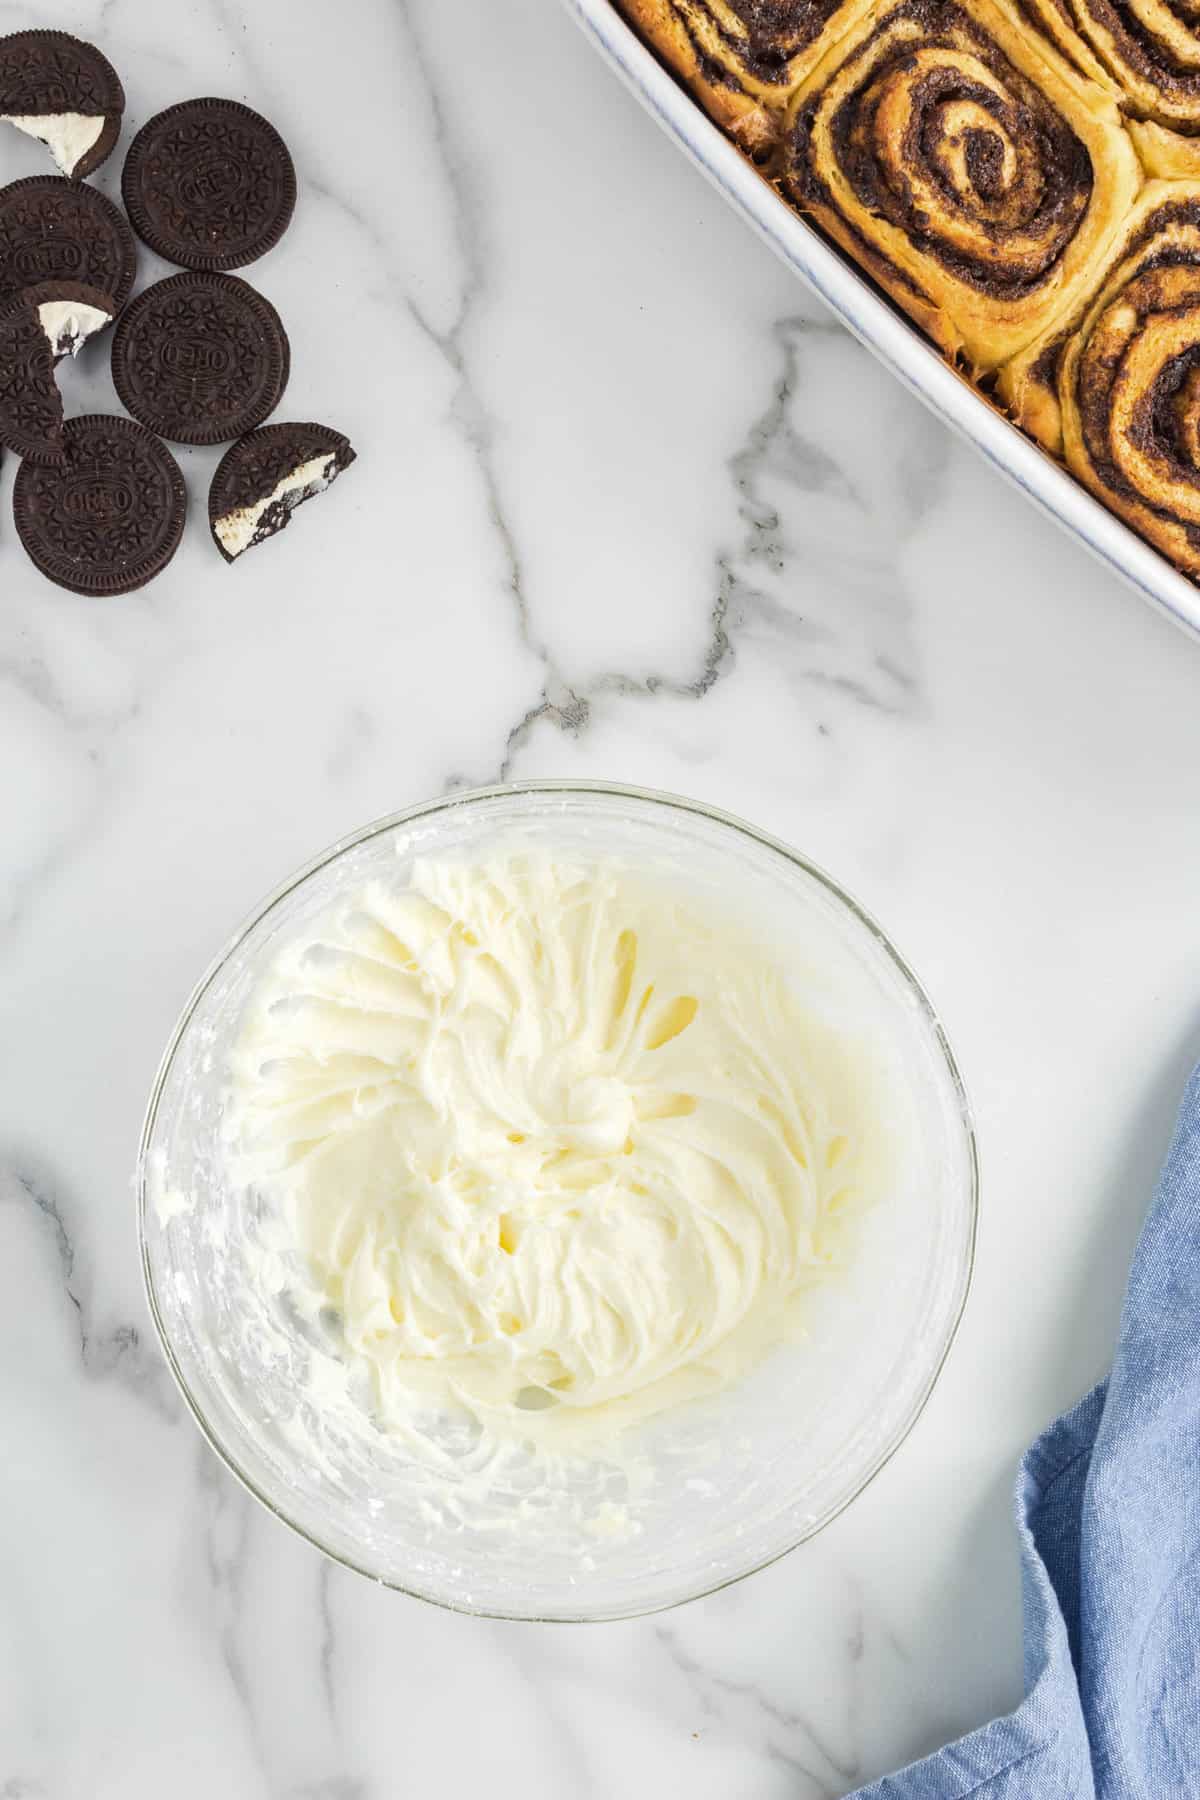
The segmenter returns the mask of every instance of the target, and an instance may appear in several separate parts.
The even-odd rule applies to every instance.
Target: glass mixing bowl
[[[461,1611],[530,1620],[592,1620],[634,1616],[702,1595],[763,1566],[819,1531],[862,1490],[902,1442],[926,1402],[951,1344],[969,1289],[976,1224],[977,1162],[966,1098],[946,1037],[920,985],[878,926],[818,868],[743,822],[687,799],[601,784],[541,782],[449,796],[376,823],[339,843],[283,885],[237,933],[192,993],[168,1047],[151,1094],[138,1162],[139,1227],[149,1302],[170,1367],[202,1431],[233,1472],[267,1508],[331,1557],[382,1583]],[[461,1429],[439,1442],[436,1468],[363,1420],[353,1433],[330,1424],[310,1376],[314,1347],[303,1321],[265,1298],[255,1272],[262,1216],[254,1195],[231,1184],[223,1154],[228,1059],[251,988],[279,947],[344,894],[383,874],[397,880],[413,855],[483,853],[498,846],[616,855],[642,868],[668,871],[745,922],[803,986],[804,1000],[871,1034],[905,1125],[908,1154],[887,1199],[868,1214],[857,1259],[839,1280],[815,1291],[805,1340],[777,1349],[732,1389],[655,1417],[637,1429],[636,1475],[625,1456],[574,1458],[549,1478],[534,1458],[481,1479],[475,1444]]]

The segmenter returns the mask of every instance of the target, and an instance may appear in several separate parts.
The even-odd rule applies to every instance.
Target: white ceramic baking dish
[[[989,405],[849,263],[783,201],[650,54],[608,0],[562,0],[588,36],[651,113],[729,201],[863,343],[891,368],[903,383],[1046,512],[1169,617],[1200,635],[1200,590],[1102,506],[1063,469]]]

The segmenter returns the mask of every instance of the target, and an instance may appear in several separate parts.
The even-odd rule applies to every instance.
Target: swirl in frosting
[[[804,1324],[806,1292],[849,1256],[861,1204],[873,1092],[860,1055],[801,1001],[764,947],[698,903],[615,862],[557,861],[515,852],[482,863],[418,859],[403,885],[372,884],[284,949],[253,994],[235,1058],[231,1126],[239,1167],[276,1216],[291,1281],[310,1315],[332,1321],[342,1356],[369,1379],[372,1402],[383,1421],[417,1405],[464,1406],[480,1419],[550,1436],[600,1422],[608,1429],[725,1384]]]

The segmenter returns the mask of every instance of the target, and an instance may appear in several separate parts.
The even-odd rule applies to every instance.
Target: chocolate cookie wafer
[[[55,363],[63,354],[73,354],[88,335],[110,322],[115,309],[111,298],[94,289],[66,283],[46,283],[24,291],[0,307],[0,440],[23,458],[39,463],[60,463],[64,454],[64,411],[54,372]]]
[[[129,296],[136,273],[137,253],[134,237],[122,213],[96,189],[61,177],[43,176],[16,181],[0,189],[0,303],[33,284],[49,281],[82,282],[112,296],[118,310]]]
[[[197,445],[221,443],[239,437],[261,424],[278,405],[288,378],[291,350],[276,309],[259,293],[239,278],[219,273],[189,272],[162,280],[139,295],[122,316],[113,339],[112,376],[122,402],[136,419],[169,440]]]
[[[296,508],[325,490],[356,459],[354,451],[345,435],[318,424],[309,422],[271,424],[250,434],[227,451],[213,477],[209,498],[209,518],[213,537],[223,557],[229,562],[287,527]]]
[[[0,118],[45,144],[63,176],[78,180],[92,173],[110,154],[118,138],[125,102],[123,87],[113,67],[95,46],[58,30],[28,30],[0,38]]]
[[[88,284],[64,281],[51,281],[37,284],[21,291],[17,299],[37,309],[39,321],[50,342],[55,359],[77,356],[84,343],[113,322],[118,307],[112,296]]]
[[[129,149],[122,176],[123,199],[133,226],[147,244],[166,259],[196,270],[230,270],[255,261],[278,242],[290,222],[296,201],[296,176],[290,153],[276,129],[258,113],[236,101],[207,97],[179,103],[147,121]]]
[[[63,407],[54,374],[54,353],[35,309],[18,296],[0,308],[0,441],[23,458],[46,464],[61,461],[63,454]]]
[[[62,461],[49,467],[23,461],[16,478],[13,499],[14,518],[20,541],[36,567],[54,583],[84,596],[110,596],[143,587],[171,561],[183,533],[187,495],[180,469],[165,444],[137,423],[118,417],[90,415],[69,420],[64,429]]]

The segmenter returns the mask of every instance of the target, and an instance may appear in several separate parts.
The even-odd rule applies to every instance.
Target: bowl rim
[[[567,777],[524,780],[453,791],[375,819],[331,843],[277,886],[248,912],[205,969],[185,1001],[158,1064],[144,1113],[135,1172],[137,1234],[146,1300],[168,1369],[190,1414],[211,1449],[248,1494],[270,1514],[331,1561],[387,1589],[457,1614],[516,1623],[561,1624],[604,1623],[649,1616],[710,1596],[774,1564],[825,1529],[862,1495],[905,1443],[930,1400],[958,1334],[974,1278],[979,1225],[980,1173],[977,1137],[965,1084],[941,1019],[919,978],[871,913],[824,870],[785,841],[716,806],[672,792],[609,781]],[[517,1612],[450,1598],[383,1576],[340,1549],[332,1548],[288,1515],[237,1462],[194,1396],[175,1353],[157,1298],[147,1236],[148,1168],[159,1109],[176,1055],[205,992],[247,936],[290,894],[341,856],[383,834],[438,815],[514,797],[553,797],[557,795],[623,799],[705,819],[779,855],[813,881],[852,915],[903,978],[929,1029],[948,1075],[963,1136],[967,1234],[954,1307],[937,1357],[907,1413],[848,1495],[796,1530],[785,1544],[741,1568],[688,1592],[646,1604],[545,1613]]]

